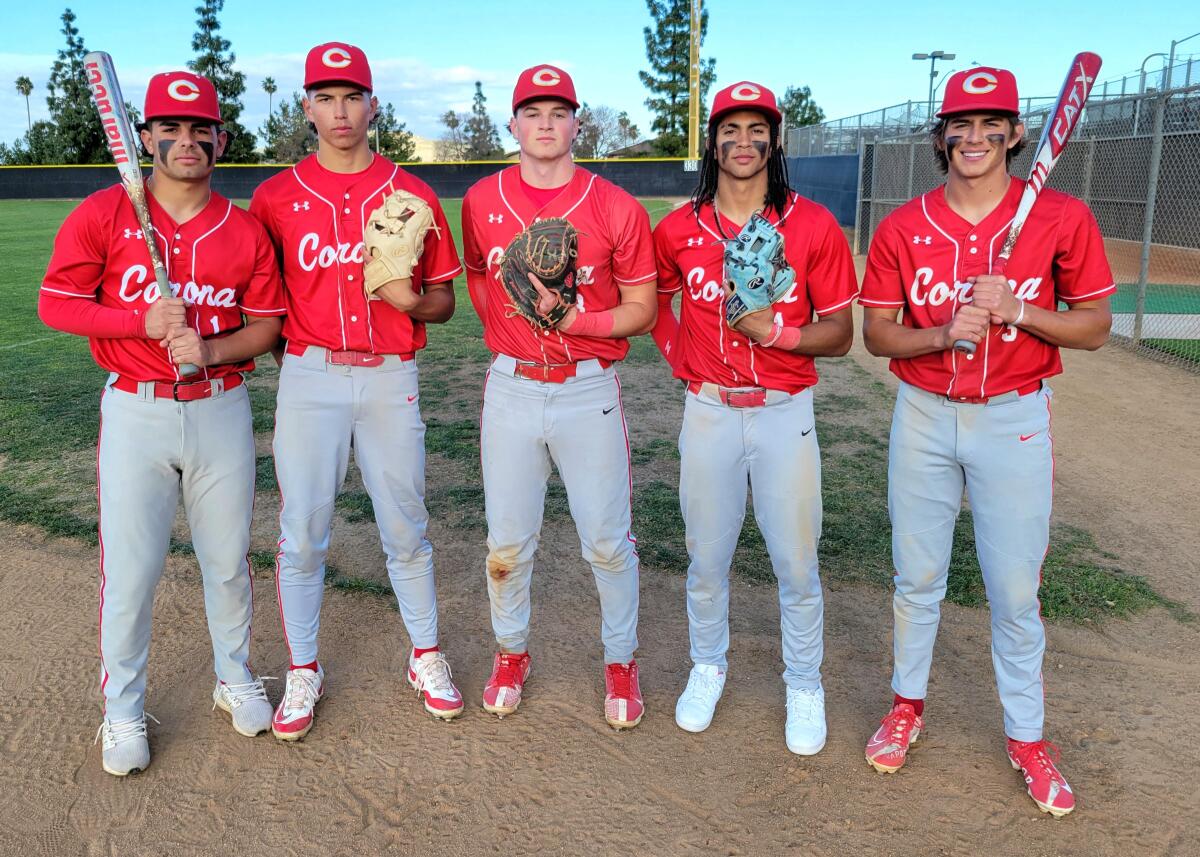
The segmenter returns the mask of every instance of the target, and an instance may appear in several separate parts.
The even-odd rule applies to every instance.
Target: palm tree
[[[262,82],[262,87],[269,97],[269,116],[273,114],[273,94],[277,91],[277,87],[276,83],[272,77],[268,76]]]
[[[29,77],[23,75],[18,77],[15,83],[18,93],[25,97],[27,109],[27,126],[31,132],[31,118],[29,102],[29,97],[33,90],[33,84]]]

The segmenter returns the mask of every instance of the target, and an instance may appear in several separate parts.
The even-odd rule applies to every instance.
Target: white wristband
[[[1016,317],[1012,323],[1013,326],[1019,326],[1024,317],[1025,309],[1025,302],[1023,299],[1019,299],[1020,301],[1021,307],[1017,317]]]

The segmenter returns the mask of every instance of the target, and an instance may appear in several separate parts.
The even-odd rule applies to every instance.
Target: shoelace
[[[444,655],[436,651],[431,658],[428,654],[415,662],[415,671],[417,675],[419,687],[437,692],[443,695],[453,695],[452,675],[448,662]]]
[[[243,703],[255,700],[269,701],[263,682],[277,679],[272,676],[262,676],[250,682],[231,684],[225,683],[224,687],[232,707],[237,708]],[[214,699],[213,710],[218,706]]]
[[[294,670],[289,672],[286,684],[284,710],[292,710],[309,708],[315,705],[318,695],[320,677],[314,672],[311,678],[300,674]]]
[[[1061,778],[1061,774],[1055,769],[1055,763],[1060,759],[1060,750],[1049,741],[1043,740],[1037,742],[1019,743],[1012,755],[1022,768],[1030,768],[1035,764],[1039,766],[1047,776],[1056,780]]]
[[[523,679],[523,671],[520,666],[524,658],[520,655],[505,653],[499,653],[496,669],[496,680],[495,685],[499,687],[517,687]]]
[[[152,714],[144,713],[143,717],[120,721],[103,720],[98,729],[93,742],[93,746],[100,741],[101,735],[104,734],[104,745],[106,749],[113,747],[119,743],[139,737],[145,737],[147,733],[145,718],[152,720],[157,724],[162,725]],[[104,732],[107,725],[107,733]]]
[[[812,719],[817,700],[817,695],[815,691],[805,689],[789,690],[787,694],[786,707],[789,716],[798,716],[805,720]]]
[[[890,712],[881,722],[889,727],[891,739],[898,744],[912,728],[915,723],[916,715],[906,710],[902,710],[897,707]]]
[[[625,664],[609,664],[607,669],[612,681],[613,689],[613,696],[620,698],[632,698],[631,688],[632,666]]]
[[[721,684],[719,675],[712,675],[705,673],[697,673],[693,672],[685,691],[688,698],[694,700],[705,700],[719,693]]]

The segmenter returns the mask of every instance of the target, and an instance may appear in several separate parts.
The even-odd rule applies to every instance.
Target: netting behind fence
[[[1089,102],[1085,117],[1051,175],[1050,186],[1085,200],[1098,220],[1118,290],[1113,300],[1113,339],[1151,357],[1200,371],[1200,84],[1161,93],[1151,90],[1139,95]],[[904,202],[942,183],[927,135],[923,133],[890,140],[862,141],[855,251],[865,253],[878,222]],[[1030,144],[1012,166],[1013,175],[1026,176],[1050,105],[1044,105],[1024,117]]]

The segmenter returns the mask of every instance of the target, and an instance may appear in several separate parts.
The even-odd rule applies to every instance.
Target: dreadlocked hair
[[[780,138],[781,129],[779,123],[770,123],[770,150],[767,163],[767,192],[764,198],[764,210],[772,208],[782,217],[787,207],[790,191],[787,167]],[[698,184],[691,197],[692,211],[698,215],[703,205],[713,203],[716,195],[719,171],[715,126],[710,124],[698,175]]]

